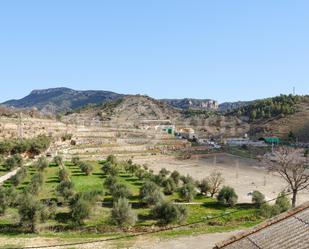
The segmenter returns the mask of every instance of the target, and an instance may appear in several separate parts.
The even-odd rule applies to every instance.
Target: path
[[[0,185],[4,182],[9,179],[13,176],[16,175],[16,174],[20,168],[18,168],[14,170],[9,172],[6,174],[0,177]]]

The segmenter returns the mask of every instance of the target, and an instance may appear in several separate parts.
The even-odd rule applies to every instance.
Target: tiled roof
[[[225,241],[218,243],[213,249],[309,249],[309,201],[300,206],[271,219],[245,232],[236,235]]]

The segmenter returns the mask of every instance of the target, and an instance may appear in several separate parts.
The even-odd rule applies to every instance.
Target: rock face
[[[217,110],[219,106],[218,102],[216,100],[206,99],[198,99],[187,98],[183,99],[164,99],[160,100],[174,107],[186,110],[188,109],[207,110]]]
[[[114,92],[104,91],[78,91],[67,88],[52,88],[50,89],[38,90],[34,90],[27,96],[21,99],[17,100],[10,100],[3,103],[3,105],[10,106],[18,108],[32,108],[34,107],[46,113],[52,113],[69,111],[73,109],[79,108],[89,104],[95,104],[100,103],[119,98],[125,96]]]

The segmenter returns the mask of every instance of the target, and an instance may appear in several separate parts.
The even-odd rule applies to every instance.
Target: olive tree
[[[228,205],[232,207],[236,205],[238,197],[235,191],[232,187],[226,186],[224,186],[219,192],[217,198],[218,201],[223,204]]]
[[[188,184],[184,184],[179,190],[179,194],[182,199],[188,202],[191,202],[193,200],[197,193],[195,187],[196,186],[191,183],[186,183]]]
[[[140,189],[140,199],[141,199],[143,203],[147,204],[148,206],[155,205],[161,202],[164,198],[162,193],[160,190],[160,189],[154,182],[150,181],[146,181],[142,186]]]
[[[253,191],[251,195],[252,195],[252,203],[256,205],[257,207],[261,207],[261,205],[265,202],[265,198],[264,194],[260,193],[262,192],[257,191]]]
[[[87,176],[89,176],[93,170],[93,166],[89,163],[83,162],[82,161],[79,165],[81,171]]]
[[[184,222],[186,220],[187,216],[187,211],[185,207],[181,205],[176,205],[169,202],[162,202],[154,207],[151,211],[152,214],[154,218],[159,219],[160,224],[180,223]]]
[[[137,216],[132,209],[132,208],[127,199],[122,197],[123,198],[119,198],[116,202],[114,202],[112,211],[111,212],[111,219],[113,223],[119,226],[132,226],[136,223],[137,219]]]

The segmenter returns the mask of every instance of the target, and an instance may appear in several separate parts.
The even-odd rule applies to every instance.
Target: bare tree
[[[295,207],[297,195],[299,191],[309,186],[309,175],[308,162],[308,158],[304,157],[303,149],[296,149],[288,147],[281,147],[273,151],[272,155],[265,156],[266,161],[268,162],[270,170],[276,172],[288,183],[292,193],[292,207]]]
[[[217,171],[213,171],[207,179],[209,184],[210,189],[209,191],[212,198],[217,192],[218,194],[220,187],[223,183],[224,182],[224,178],[223,178],[221,173]]]

